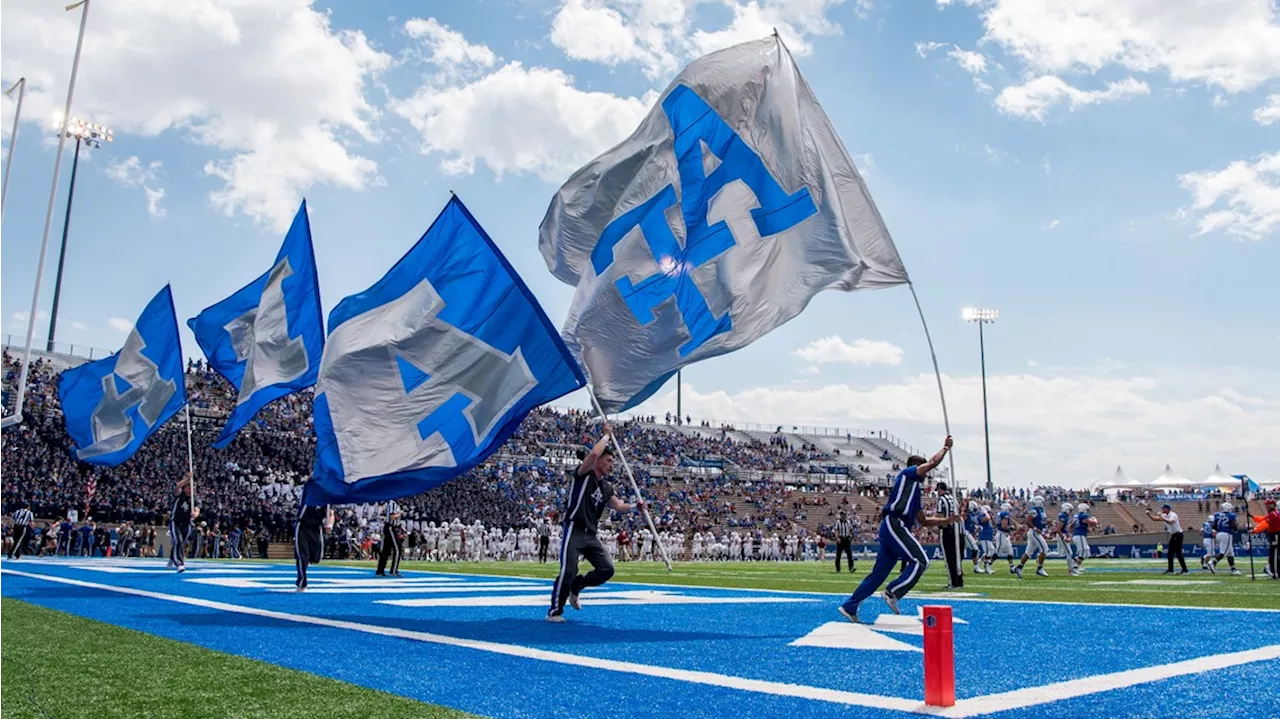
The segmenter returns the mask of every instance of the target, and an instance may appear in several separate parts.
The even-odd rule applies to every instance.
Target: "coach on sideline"
[[[1189,574],[1183,553],[1183,546],[1184,536],[1179,517],[1169,504],[1163,504],[1161,514],[1155,516],[1148,507],[1146,511],[1147,516],[1152,519],[1158,519],[1164,522],[1164,527],[1169,536],[1169,545],[1167,558],[1168,566],[1165,574],[1173,574],[1175,556],[1181,567],[1181,574]]]

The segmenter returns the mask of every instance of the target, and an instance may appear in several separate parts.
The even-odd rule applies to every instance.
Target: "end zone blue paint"
[[[407,576],[456,579],[466,591],[451,594],[411,593],[294,594],[196,583],[200,576],[261,576],[285,586],[292,583],[292,568],[286,565],[193,565],[190,572],[107,573],[56,562],[4,562],[5,568],[291,613],[686,670],[913,699],[921,697],[922,661],[919,653],[786,646],[824,623],[837,620],[837,597],[611,583],[604,590],[653,589],[695,596],[756,598],[773,596],[807,600],[803,603],[759,604],[591,606],[591,592],[583,593],[584,611],[569,611],[566,625],[545,624],[543,607],[403,607],[376,603],[384,599],[509,595],[513,590],[482,588],[497,581],[541,589],[520,594],[549,594],[550,581],[411,572]],[[6,574],[2,595],[94,619],[468,711],[495,716],[616,716],[695,717],[731,713],[744,719],[802,713],[807,717],[884,716],[880,710],[762,694],[506,656],[469,649],[236,614]],[[964,698],[1263,646],[1280,631],[1280,613],[1196,611],[1117,606],[1046,605],[1008,602],[953,601],[929,598],[928,603],[952,604],[956,616],[970,623],[956,627],[957,695]],[[1208,687],[1184,698],[1166,696],[1165,713],[1201,712],[1212,705],[1216,717],[1267,715],[1262,690],[1225,692],[1218,703],[1205,704],[1216,681],[1229,674],[1264,677],[1280,668],[1274,660],[1087,697],[1085,715],[1143,716],[1132,697],[1149,695],[1152,686]],[[321,566],[311,572],[313,590],[327,579],[372,578],[369,570]],[[876,599],[862,608],[868,623],[888,609]],[[1058,717],[1068,701],[1030,710]],[[920,646],[920,637],[891,633],[893,639]],[[906,600],[903,613],[913,613],[923,601]],[[596,687],[604,703],[590,702],[588,687]],[[138,561],[120,566],[157,567]]]

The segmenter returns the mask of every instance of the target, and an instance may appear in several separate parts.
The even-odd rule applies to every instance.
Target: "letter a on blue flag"
[[[830,122],[780,40],[774,37],[731,47],[696,60],[681,72],[634,134],[575,173],[557,193],[540,228],[540,248],[552,273],[578,289],[564,326],[565,343],[586,368],[604,410],[618,413],[644,401],[685,365],[744,348],[801,313],[816,294],[827,289],[851,291],[892,287],[909,281],[904,265],[863,181]]]
[[[170,287],[166,285],[146,306],[121,350],[106,359],[90,362],[62,372],[58,379],[58,391],[68,434],[73,439],[75,456],[85,462],[97,465],[115,466],[129,459],[149,436],[182,407],[186,400],[181,347]]]
[[[501,445],[531,410],[585,385],[584,376],[532,294],[461,201],[454,197],[420,240],[380,281],[364,292],[346,298],[330,313],[328,338],[321,364],[314,409],[317,444],[314,470],[303,499],[306,504],[375,502],[412,495],[435,487],[473,468]]]
[[[321,304],[307,209],[304,200],[295,218],[272,267],[266,272],[228,298],[206,309],[188,322],[210,365],[238,390],[237,402],[214,446],[223,449],[239,430],[270,402],[315,384],[324,345]]]

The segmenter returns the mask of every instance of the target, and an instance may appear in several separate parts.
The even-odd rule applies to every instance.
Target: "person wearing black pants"
[[[13,534],[13,544],[8,553],[8,559],[20,559],[25,549],[30,533],[30,526],[34,519],[32,512],[24,502],[12,515],[14,523]]]
[[[386,512],[383,525],[383,533],[376,573],[377,576],[385,576],[389,567],[391,576],[400,577],[399,567],[402,551],[399,537],[397,532],[401,517],[401,511],[398,503],[392,500],[387,502]]]
[[[1169,536],[1166,574],[1173,574],[1175,557],[1180,564],[1181,574],[1189,574],[1183,552],[1184,534],[1177,513],[1173,511],[1171,505],[1163,504],[1161,514],[1157,515],[1153,514],[1149,508],[1146,512],[1147,516],[1152,519],[1158,519],[1164,522],[1165,529]]]
[[[841,510],[839,514],[839,518],[835,525],[834,530],[836,541],[835,572],[840,572],[842,554],[847,557],[848,564],[850,573],[854,573],[856,569],[854,558],[852,554],[853,523],[847,519],[845,511]]]
[[[185,572],[185,548],[192,531],[192,523],[198,513],[193,506],[191,494],[191,474],[184,478],[175,485],[175,499],[172,507],[168,526],[171,540],[170,555],[168,563],[168,567],[175,569],[179,573]]]
[[[539,544],[538,555],[538,559],[539,563],[546,563],[548,555],[549,545],[551,530],[551,526],[548,520],[544,518],[538,528],[538,540]]]
[[[301,505],[295,524],[294,544],[295,554],[295,565],[297,576],[295,584],[299,592],[305,591],[308,585],[307,574],[309,565],[319,563],[323,560],[324,550],[324,533],[332,529],[333,521],[333,511],[327,505],[315,506]]]
[[[949,577],[947,589],[957,589],[963,587],[963,573],[962,569],[964,540],[963,522],[941,526],[939,536]],[[945,482],[938,482],[936,486],[937,498],[937,516],[944,518],[960,516],[960,509],[957,500],[949,491]]]

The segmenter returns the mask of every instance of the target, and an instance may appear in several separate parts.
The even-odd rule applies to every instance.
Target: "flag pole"
[[[947,406],[938,362],[929,330],[918,295],[912,282],[907,281],[923,327],[931,358],[939,391],[945,431],[947,435],[951,435]],[[953,452],[948,452],[950,486],[955,487],[957,481],[954,466],[954,456]]]
[[[27,328],[22,363],[19,374],[14,413],[0,419],[0,427],[7,427],[21,423],[31,364],[31,352],[43,273],[49,241],[49,235],[56,201],[61,163],[66,140],[74,92],[86,29],[89,0],[83,0],[65,7],[67,11],[83,6],[64,109],[62,114],[51,187],[36,269],[31,307],[27,319]],[[16,134],[10,141],[16,140]]]
[[[195,507],[195,486],[193,464],[192,433],[189,406],[189,401],[184,405],[184,409],[186,424],[187,446],[189,478],[189,485],[192,507]]]
[[[638,498],[643,499],[632,471],[622,450],[621,444],[616,434],[611,434],[612,442],[618,457],[621,461],[634,493]],[[672,571],[672,564],[667,554],[665,546],[661,541],[646,505],[641,507],[642,513],[653,536],[653,540],[658,546],[664,563],[668,571]],[[589,382],[586,387],[588,394],[597,413],[604,422],[608,422],[608,418],[598,400]]]

